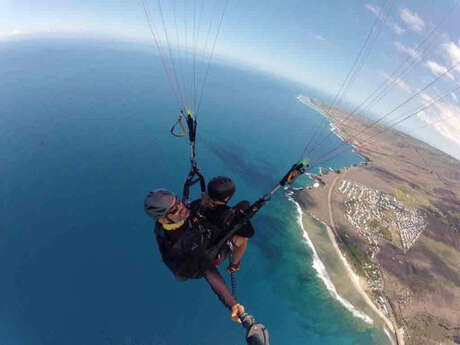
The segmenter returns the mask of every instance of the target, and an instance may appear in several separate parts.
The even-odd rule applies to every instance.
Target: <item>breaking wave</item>
[[[372,324],[374,323],[373,319],[364,313],[355,308],[350,302],[343,298],[339,295],[328,274],[324,265],[320,259],[316,251],[312,242],[304,228],[302,220],[303,212],[301,206],[291,197],[288,199],[293,202],[296,206],[298,214],[297,220],[300,227],[301,227],[303,236],[307,244],[311,249],[313,253],[313,267],[331,295],[335,298],[349,311],[356,317],[361,319],[367,323]]]

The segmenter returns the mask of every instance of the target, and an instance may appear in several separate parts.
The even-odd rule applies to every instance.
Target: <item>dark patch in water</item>
[[[270,174],[270,171],[278,171],[269,162],[259,159],[255,160],[246,156],[245,155],[246,150],[232,143],[219,141],[219,143],[215,142],[211,142],[201,137],[200,140],[218,159],[220,159],[227,169],[240,177],[249,185],[257,186],[259,190],[258,193],[264,193],[278,182],[272,174]]]
[[[285,225],[281,221],[274,217],[263,215],[258,215],[254,223],[256,230],[256,235],[249,241],[255,244],[270,263],[270,265],[276,265],[276,261],[277,263],[281,257],[281,247],[279,241],[276,240],[284,230]]]

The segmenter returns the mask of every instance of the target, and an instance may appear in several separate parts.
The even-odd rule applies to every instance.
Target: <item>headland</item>
[[[350,145],[366,160],[364,164],[337,171],[324,170],[321,176],[316,176],[318,187],[296,192],[294,197],[305,213],[303,225],[315,247],[322,245],[317,229],[312,227],[312,218],[324,224],[324,229],[347,271],[351,282],[367,302],[367,307],[361,306],[360,310],[372,309],[396,343],[410,345],[433,344],[460,344],[460,161],[422,142],[403,133],[356,114],[351,115],[345,110],[329,106],[319,101],[300,95],[298,100],[327,117],[335,133]],[[373,136],[358,134],[364,132],[380,134]],[[333,270],[335,264],[326,265],[326,270]],[[337,288],[338,292],[346,294],[345,289]]]

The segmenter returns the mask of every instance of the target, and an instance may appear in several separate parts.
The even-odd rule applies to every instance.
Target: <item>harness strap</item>
[[[195,142],[196,136],[197,122],[190,109],[186,108],[184,113],[181,109],[181,115],[185,117],[187,122],[189,138],[190,152],[190,157],[191,169],[188,175],[184,184],[183,192],[182,201],[187,204],[189,203],[190,191],[191,187],[198,182],[200,183],[200,188],[202,196],[206,191],[206,184],[204,176],[200,172],[196,160]]]
[[[236,280],[235,273],[237,271],[231,271],[230,274],[231,282],[231,286],[233,297],[234,295],[236,299],[237,282]],[[233,258],[233,252],[231,252],[229,256],[229,267],[231,267]]]
[[[201,191],[202,194],[206,193],[206,185],[204,176],[201,174],[198,167],[192,167],[192,168],[189,173],[184,184],[183,192],[182,201],[187,204],[189,203],[190,191],[190,187],[191,187],[198,182],[200,183],[200,187]],[[198,178],[194,179],[195,175]]]
[[[186,109],[186,115],[181,109],[181,115],[185,116],[186,118],[187,123],[189,131],[189,141],[194,144],[195,143],[196,133],[197,122],[193,115],[192,111],[190,109]]]

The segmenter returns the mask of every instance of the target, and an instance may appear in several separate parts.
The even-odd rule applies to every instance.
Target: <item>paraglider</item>
[[[249,315],[235,297],[235,280],[234,273],[240,269],[240,259],[246,247],[247,240],[254,232],[249,220],[263,207],[280,188],[292,184],[298,177],[309,169],[308,160],[303,160],[293,165],[275,187],[252,204],[247,201],[240,202],[233,207],[225,206],[234,191],[225,199],[220,199],[213,190],[215,179],[211,180],[207,189],[205,178],[198,167],[196,151],[197,117],[203,96],[204,89],[215,47],[227,6],[228,1],[225,1],[219,18],[210,19],[207,35],[200,38],[200,23],[196,18],[197,10],[195,6],[188,9],[193,15],[192,34],[182,38],[177,27],[177,16],[178,10],[175,5],[170,10],[171,17],[167,22],[162,2],[158,1],[158,22],[161,29],[155,25],[149,7],[143,1],[143,7],[152,36],[161,58],[164,69],[176,98],[179,109],[179,117],[170,129],[170,133],[177,138],[188,136],[190,151],[190,170],[185,180],[181,200],[167,190],[154,190],[147,195],[144,205],[146,213],[156,220],[155,233],[163,260],[178,280],[204,277],[224,305],[231,310],[232,320],[240,322],[247,329],[246,340],[249,345],[269,345],[268,329]],[[231,275],[232,291],[230,292],[216,267],[229,255],[227,271]],[[190,202],[190,188],[198,183],[200,187],[201,200]],[[223,213],[201,201],[210,199],[224,207]],[[187,9],[183,9],[184,15],[183,20],[187,20]],[[189,53],[184,56],[180,51],[185,49]],[[199,63],[197,56],[202,56]],[[219,217],[214,216],[220,212]]]

